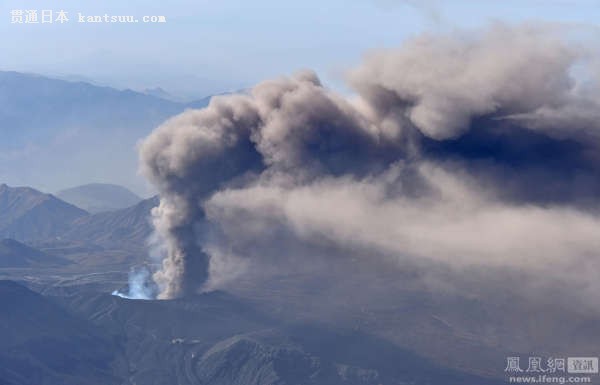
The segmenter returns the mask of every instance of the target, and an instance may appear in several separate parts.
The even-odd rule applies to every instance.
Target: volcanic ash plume
[[[553,29],[537,26],[509,27],[497,24],[475,37],[457,34],[451,37],[427,36],[414,39],[397,50],[373,54],[351,74],[351,83],[358,94],[349,99],[323,87],[312,71],[261,83],[245,95],[214,97],[207,109],[187,111],[165,122],[143,142],[140,151],[142,173],[158,188],[162,202],[153,212],[154,226],[166,243],[168,253],[154,279],[160,289],[160,298],[171,298],[198,291],[207,281],[212,258],[232,252],[259,259],[270,253],[266,234],[274,228],[287,230],[298,242],[317,244],[327,237],[327,243],[373,251],[372,255],[386,254],[441,259],[451,263],[467,258],[467,263],[507,263],[514,251],[535,260],[534,243],[552,235],[548,251],[560,260],[576,240],[578,257],[588,256],[600,248],[592,234],[599,230],[597,218],[578,210],[600,191],[596,159],[599,101],[596,83],[583,87],[571,69],[590,54],[559,39]],[[582,231],[576,237],[562,233],[547,220],[566,221]],[[526,238],[514,231],[515,226],[525,231],[539,220],[544,223],[536,237]],[[207,234],[218,229],[222,243],[209,245]],[[472,230],[487,234],[485,239],[472,239]],[[577,183],[573,184],[571,167],[578,167]],[[533,191],[531,183],[540,183],[545,188]],[[229,249],[213,251],[225,243]]]

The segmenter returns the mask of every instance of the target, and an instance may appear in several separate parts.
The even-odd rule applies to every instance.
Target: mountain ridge
[[[82,183],[81,176],[93,174],[95,179],[111,181],[142,191],[145,185],[137,173],[137,155],[135,149],[138,141],[167,119],[188,109],[206,107],[211,97],[188,103],[178,102],[128,89],[122,90],[81,81],[70,81],[34,74],[29,74],[13,71],[0,71],[0,133],[2,137],[0,144],[0,173],[4,182],[14,185],[30,185],[43,186],[44,190],[55,191],[65,186],[74,186]],[[110,148],[110,156],[106,156],[106,148]]]
[[[18,241],[26,241],[54,237],[65,231],[75,219],[88,216],[88,212],[57,198],[53,195],[44,193],[29,187],[10,187],[5,184],[0,184],[0,220],[0,238],[12,238]]]
[[[70,228],[66,232],[62,234],[62,238],[77,241],[84,240],[91,243],[108,247],[141,248],[145,246],[146,242],[152,231],[152,227],[150,221],[150,210],[158,205],[158,197],[156,196],[141,201],[135,205],[122,209],[111,211],[98,213],[84,217],[75,220]]]
[[[143,199],[123,186],[107,183],[90,183],[58,191],[55,196],[62,200],[85,210],[93,214],[101,212],[116,210],[132,206],[138,203]]]
[[[41,266],[45,267],[65,265],[71,263],[68,260],[48,254],[12,239],[0,239],[0,268],[6,268],[39,267]]]

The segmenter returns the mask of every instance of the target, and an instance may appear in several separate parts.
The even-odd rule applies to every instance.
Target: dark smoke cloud
[[[267,81],[255,87],[249,96],[229,96],[215,98],[207,109],[196,111],[189,111],[165,123],[143,143],[141,150],[142,171],[161,191],[161,205],[154,211],[155,227],[167,242],[169,257],[164,260],[163,269],[155,274],[154,278],[163,290],[161,295],[167,298],[193,291],[207,278],[208,257],[198,246],[198,227],[202,224],[204,216],[202,202],[214,192],[246,174],[265,170],[285,176],[290,182],[309,179],[322,174],[340,175],[349,172],[368,172],[372,163],[377,163],[380,153],[371,150],[377,145],[377,133],[369,131],[368,123],[346,100],[324,89],[313,72],[302,72],[292,78]]]
[[[577,94],[578,90],[577,84],[570,71],[574,64],[586,55],[582,49],[566,43],[557,37],[560,33],[547,27],[525,26],[514,28],[499,24],[473,35],[432,36],[426,35],[415,39],[405,44],[402,49],[375,53],[369,56],[363,65],[353,72],[351,82],[372,109],[378,122],[390,125],[399,131],[415,128],[428,137],[438,140],[458,137],[469,129],[473,119],[486,116],[503,117],[529,117],[532,125],[544,130],[549,128],[541,118],[551,115],[562,116],[568,112],[582,119],[592,111],[582,105],[586,102],[593,102]],[[574,111],[581,107],[586,111],[583,115]],[[598,129],[597,123],[590,128]]]
[[[248,96],[233,96],[216,99],[208,109],[187,112],[168,121],[154,132],[144,143],[141,149],[142,172],[156,185],[161,193],[160,205],[153,210],[155,228],[167,243],[168,257],[163,262],[163,268],[153,276],[161,290],[161,297],[170,298],[196,290],[199,284],[207,279],[209,258],[197,243],[197,227],[204,217],[201,202],[225,183],[251,169],[261,167],[261,160],[249,139],[251,128],[257,125],[259,117],[255,107]]]
[[[505,267],[538,271],[540,265],[566,266],[575,259],[586,259],[597,265],[599,218],[595,213],[600,171],[597,160],[599,88],[589,77],[584,85],[574,73],[574,67],[589,64],[590,52],[560,38],[556,27],[527,25],[516,27],[495,25],[477,35],[420,36],[396,50],[372,54],[349,77],[358,95],[348,99],[324,87],[312,71],[261,83],[245,95],[216,97],[206,109],[188,111],[166,122],[144,141],[140,149],[142,172],[160,189],[161,203],[153,212],[155,228],[167,245],[167,255],[154,277],[163,298],[176,297],[214,286],[263,259],[275,260],[282,252],[301,262],[305,256],[381,258],[398,263],[407,259],[449,264]],[[593,281],[585,271],[575,271],[580,280]]]

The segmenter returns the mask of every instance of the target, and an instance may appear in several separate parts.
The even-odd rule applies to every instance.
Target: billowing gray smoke
[[[161,296],[168,298],[195,290],[207,279],[208,257],[198,246],[199,230],[205,218],[201,204],[215,192],[237,180],[241,183],[252,173],[277,173],[288,178],[290,183],[298,183],[325,174],[338,174],[367,171],[368,166],[380,158],[379,139],[375,128],[344,99],[322,87],[315,75],[310,72],[303,72],[290,79],[283,79],[265,82],[255,87],[250,94],[214,98],[209,107],[202,110],[187,112],[168,121],[146,140],[141,149],[143,173],[160,189],[161,203],[154,213],[156,230],[166,238],[169,256],[163,261],[163,268],[154,278],[163,290]]]
[[[478,35],[426,36],[409,41],[401,49],[373,54],[351,74],[350,83],[358,94],[348,99],[322,86],[314,72],[302,72],[292,77],[266,81],[253,88],[249,94],[215,97],[206,109],[188,111],[164,123],[140,145],[141,171],[160,191],[161,201],[153,213],[155,227],[166,243],[168,254],[154,277],[164,299],[199,291],[207,282],[210,271],[222,269],[224,256],[266,258],[272,234],[282,229],[298,243],[335,245],[368,255],[416,257],[455,263],[488,263],[531,267],[538,259],[555,262],[571,258],[589,258],[600,250],[597,237],[600,221],[589,209],[600,189],[597,181],[600,171],[595,155],[600,118],[599,88],[585,76],[572,73],[576,65],[591,69],[589,52],[557,37],[556,30],[549,27],[495,25]],[[206,235],[218,231],[219,242]]]

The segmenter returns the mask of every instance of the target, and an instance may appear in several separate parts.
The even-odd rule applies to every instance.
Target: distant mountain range
[[[80,184],[82,175],[94,175],[96,179],[112,181],[142,190],[143,182],[136,174],[137,166],[136,143],[164,120],[189,108],[201,108],[208,104],[210,97],[191,103],[181,103],[145,93],[100,86],[80,81],[67,81],[30,74],[0,71],[0,180],[13,185],[26,185],[39,187],[49,191],[56,191],[64,186]]]
[[[158,197],[140,201],[132,206],[116,210],[93,214],[64,201],[50,194],[46,194],[28,187],[12,187],[2,184],[0,190],[0,237],[13,239],[21,242],[34,243],[53,241],[71,241],[101,246],[105,248],[143,248],[148,237],[152,230],[149,220],[151,209],[158,204]],[[137,202],[137,197],[125,194],[127,198],[134,198]],[[121,191],[123,190],[111,187],[110,191]]]
[[[56,133],[64,128],[84,125],[87,129],[100,128],[116,129],[115,124],[127,130],[143,130],[144,126],[157,124],[167,116],[177,113],[182,109],[181,105],[161,98],[128,90],[121,91],[108,87],[102,87],[83,82],[72,82],[15,72],[0,72],[0,102],[2,106],[0,113],[0,120],[4,136],[3,147],[16,147],[24,144],[33,139],[49,140]]]
[[[135,205],[143,199],[124,187],[112,184],[107,184],[93,183],[62,190],[56,193],[56,197],[85,210],[91,213],[96,213],[115,210]]]
[[[13,188],[3,184],[0,187],[0,238],[10,238],[23,241],[56,237],[69,229],[75,219],[81,218],[90,215],[86,211],[63,201],[49,194],[45,194],[29,187],[19,187]]]

